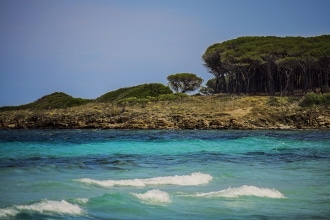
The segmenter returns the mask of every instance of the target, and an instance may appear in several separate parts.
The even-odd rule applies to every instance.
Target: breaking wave
[[[282,193],[275,189],[265,188],[259,188],[255,186],[253,186],[243,185],[243,186],[235,188],[229,188],[224,190],[212,192],[204,193],[199,193],[192,195],[195,197],[203,197],[207,198],[222,197],[233,198],[243,196],[254,196],[258,197],[277,198],[285,198],[285,197]]]
[[[86,204],[89,200],[88,198],[76,198],[72,200],[74,201],[74,203],[82,204]]]
[[[196,172],[189,175],[183,175],[167,176],[151,178],[141,179],[114,180],[97,180],[86,178],[78,179],[74,180],[80,182],[89,184],[93,184],[104,187],[122,186],[126,186],[143,187],[149,185],[176,185],[185,186],[200,185],[209,183],[212,179],[212,176],[208,174],[204,174],[199,172]]]
[[[0,209],[0,218],[11,216],[14,216],[18,214],[23,211],[24,212],[28,212],[47,213],[51,213],[63,215],[63,214],[72,215],[80,215],[84,214],[84,210],[77,205],[73,204],[70,203],[64,200],[58,201],[51,201],[45,200],[34,204],[26,205],[18,205],[11,207]]]
[[[164,204],[171,203],[171,201],[170,197],[168,193],[160,190],[158,189],[152,189],[154,190],[150,190],[144,193],[131,193],[143,202],[149,204]]]

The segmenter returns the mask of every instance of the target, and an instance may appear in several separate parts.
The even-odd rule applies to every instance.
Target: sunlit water
[[[0,135],[0,219],[188,219],[328,219],[330,214],[330,131],[325,131],[141,131],[119,130],[23,130],[5,131],[1,130]]]

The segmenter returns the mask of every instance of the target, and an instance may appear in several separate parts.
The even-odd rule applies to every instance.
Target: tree
[[[199,91],[202,94],[206,95],[210,95],[215,94],[216,82],[216,78],[211,78],[213,79],[208,80],[205,85],[206,85],[206,87],[202,86]]]
[[[267,93],[270,95],[280,94],[281,95],[291,94],[292,96],[295,92],[306,93],[312,91],[328,92],[330,87],[330,35],[323,35],[314,37],[277,37],[273,36],[259,37],[242,37],[214,44],[208,47],[202,57],[205,66],[215,77],[215,93],[244,93],[248,94]]]
[[[169,75],[167,78],[168,82],[169,80],[169,85],[174,91],[182,93],[191,92],[197,89],[201,86],[201,84],[203,81],[203,79],[194,74],[190,73],[176,73],[178,74]]]
[[[225,76],[228,71],[227,70],[224,66],[221,60],[220,52],[222,51],[218,50],[213,50],[212,51],[213,47],[209,52],[204,54],[202,57],[205,63],[204,65],[209,71],[209,72],[215,76],[215,93],[227,92],[227,85],[226,81]],[[216,44],[212,46],[216,47],[218,45]]]

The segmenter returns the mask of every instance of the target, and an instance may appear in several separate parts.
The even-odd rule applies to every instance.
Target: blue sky
[[[0,106],[25,104],[34,101],[43,96],[55,92],[64,92],[75,97],[88,98],[96,98],[105,93],[119,88],[154,82],[167,84],[167,75],[184,72],[195,73],[206,81],[212,78],[203,65],[201,57],[204,52],[211,44],[243,36],[315,36],[330,33],[330,0],[324,0],[0,0]]]

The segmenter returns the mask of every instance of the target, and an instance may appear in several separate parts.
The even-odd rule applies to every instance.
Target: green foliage
[[[105,94],[96,99],[97,102],[109,102],[118,101],[129,98],[134,98],[138,99],[150,97],[156,97],[163,94],[172,94],[172,92],[169,87],[162,85],[164,84],[156,83],[152,83],[150,84],[144,84],[132,87],[122,88]]]
[[[56,92],[49,95],[47,95],[30,104],[26,105],[29,108],[43,109],[47,109],[64,108],[77,106],[85,104],[91,101],[91,100],[79,98],[74,98],[71,96],[61,92]]]
[[[79,98],[74,98],[62,92],[56,92],[51,94],[44,96],[36,101],[25,105],[15,106],[4,107],[0,108],[1,111],[14,110],[22,110],[27,109],[42,110],[51,109],[66,108],[71,107],[78,106],[91,102],[91,100]]]
[[[94,101],[99,102],[116,102],[121,105],[122,104],[141,104],[145,105],[148,101],[158,101],[158,97],[161,96],[161,99],[166,99],[165,95],[174,95],[170,88],[162,84],[156,83],[152,83],[150,84],[144,84],[132,87],[124,88],[119,89],[105,94],[95,100],[91,100],[78,98],[73,98],[73,97],[61,92],[56,92],[45,96],[32,103],[24,105],[16,106],[9,106],[1,107],[0,111],[23,110],[25,109],[40,110],[54,109],[71,107],[78,106]]]
[[[206,87],[202,86],[199,91],[200,94],[205,95],[210,95],[214,94],[214,89],[210,88],[211,87]]]
[[[188,97],[188,95],[183,93],[177,93],[173,94],[167,94],[161,95],[158,97],[158,101],[174,101],[181,100]]]
[[[258,92],[263,93],[267,92],[273,96],[275,92],[292,94],[294,90],[302,90],[302,92],[312,91],[319,87],[329,86],[327,79],[330,63],[330,35],[323,35],[314,37],[274,37],[276,36],[241,37],[212,45],[208,47],[202,57],[204,64],[209,71],[216,77],[217,81],[215,92],[219,92],[254,93]],[[306,77],[300,76],[294,77],[293,72],[295,75],[309,71],[319,79],[312,79],[317,83],[311,84]]]
[[[300,106],[305,107],[309,107],[317,105],[326,106],[330,106],[330,93],[324,94],[309,93],[305,95],[303,99],[300,103]]]
[[[325,56],[329,57],[330,35],[322,35],[322,36],[302,38],[304,37],[278,37],[270,36],[262,37],[264,36],[256,37],[242,37],[211,45],[205,52],[203,56],[204,62],[208,55],[216,52],[220,54],[222,63],[232,62],[234,57],[236,61],[245,60],[254,60],[260,62],[265,62],[265,55],[274,55],[276,60],[287,57],[306,57],[317,56],[315,57]]]
[[[174,101],[181,100],[185,98],[190,97],[186,94],[182,93],[177,93],[173,94],[163,94],[156,97],[147,96],[146,98],[141,98],[131,97],[122,99],[116,102],[120,106],[131,105],[135,105],[142,104],[142,106],[144,106],[149,102],[168,101]]]
[[[138,102],[138,98],[134,97],[127,97],[129,98],[124,98],[118,101],[117,104],[121,105],[126,104],[136,104]]]
[[[20,106],[2,106],[4,107],[0,107],[0,112],[5,111],[10,111],[19,110],[20,108]]]
[[[203,79],[199,77],[195,74],[189,73],[176,73],[178,74],[169,75],[167,78],[169,82],[169,85],[174,91],[183,93],[190,92],[194,91],[200,87],[202,82],[203,82]]]
[[[267,104],[273,106],[283,106],[287,104],[288,102],[288,101],[287,97],[271,97]]]
[[[216,78],[213,78],[209,80],[206,83],[206,87],[201,87],[199,91],[199,92],[204,95],[211,95],[217,93],[215,92],[216,90]]]

